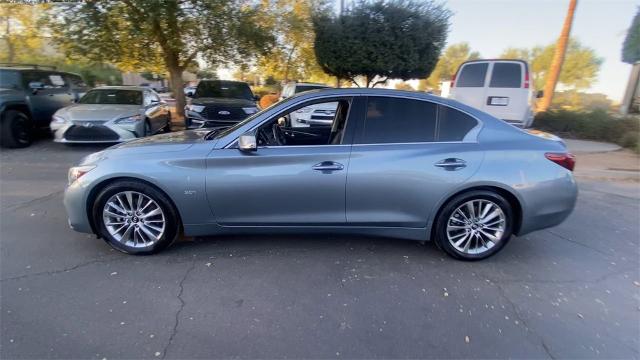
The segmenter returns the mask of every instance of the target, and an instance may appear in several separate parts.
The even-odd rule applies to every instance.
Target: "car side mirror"
[[[254,101],[258,101],[260,100],[260,96],[258,95],[254,95],[253,98]]]
[[[255,133],[251,132],[247,132],[239,137],[238,140],[238,147],[240,151],[247,152],[252,152],[257,151],[257,142],[256,138]]]
[[[543,90],[539,90],[536,94],[536,98],[542,98],[544,96],[544,92]]]
[[[33,81],[29,83],[28,86],[32,91],[33,95],[37,94],[38,91],[45,88],[44,85],[44,83],[35,81]]]

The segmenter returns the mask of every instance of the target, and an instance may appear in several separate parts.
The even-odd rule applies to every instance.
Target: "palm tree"
[[[561,34],[558,40],[553,58],[545,84],[543,97],[540,102],[538,107],[538,111],[544,112],[550,107],[557,82],[559,78],[566,51],[568,43],[574,15],[577,4],[577,0],[570,0],[569,8],[565,19]]]

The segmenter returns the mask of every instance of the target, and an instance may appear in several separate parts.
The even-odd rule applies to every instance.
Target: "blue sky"
[[[557,41],[570,0],[449,0],[444,3],[454,14],[448,39],[448,44],[466,42],[484,58],[498,57],[506,47],[532,47],[536,45],[544,45]],[[606,93],[612,100],[619,102],[622,98],[631,67],[620,60],[622,44],[640,1],[624,0],[578,0],[571,36],[579,39],[583,45],[590,47],[604,60],[597,81],[589,91]]]

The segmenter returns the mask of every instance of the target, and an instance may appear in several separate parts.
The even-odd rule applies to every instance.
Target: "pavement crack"
[[[186,303],[182,297],[184,290],[184,283],[188,277],[191,272],[195,269],[196,261],[194,257],[189,268],[185,272],[179,283],[179,291],[176,298],[180,301],[180,306],[176,312],[175,317],[175,321],[172,329],[171,334],[162,352],[162,360],[166,357],[168,350],[177,334],[180,321],[180,317],[181,313],[186,305]]]
[[[549,358],[554,360],[557,358],[550,352],[550,347],[546,344],[543,337],[529,325],[527,321],[520,313],[520,311],[516,304],[509,298],[504,290],[504,288],[497,283],[493,283],[497,288],[500,295],[511,307],[514,315],[517,319],[519,321],[524,325],[527,332],[531,332],[538,340],[540,344]]]
[[[598,253],[602,255],[609,256],[611,256],[611,254],[586,244],[571,239],[567,237],[555,232],[551,230],[547,230],[547,232],[555,236],[556,237],[569,242],[585,248],[589,249]]]
[[[62,273],[69,272],[91,265],[98,263],[107,263],[116,260],[120,260],[120,258],[110,258],[106,259],[102,258],[98,258],[71,266],[63,269],[45,271],[27,274],[11,277],[0,279],[0,282],[19,280],[32,277],[44,275],[48,276],[57,274]]]
[[[63,193],[65,191],[63,190],[60,190],[56,191],[40,197],[20,203],[11,205],[3,209],[2,208],[2,213],[4,213],[10,211],[14,211],[25,208],[31,205],[36,204],[40,202],[46,201],[59,195]]]

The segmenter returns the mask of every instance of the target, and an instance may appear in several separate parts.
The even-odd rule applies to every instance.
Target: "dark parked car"
[[[37,65],[9,64],[0,64],[0,144],[4,147],[25,147],[30,145],[33,131],[38,128],[48,128],[53,114],[59,109],[67,106],[78,100],[88,90],[80,75],[55,70],[55,68]]]
[[[244,82],[216,80],[201,80],[197,87],[190,103],[186,106],[185,111],[187,118],[187,126],[190,128],[220,128],[229,127],[237,123],[258,111],[256,103],[258,97],[253,94],[248,84]]]

